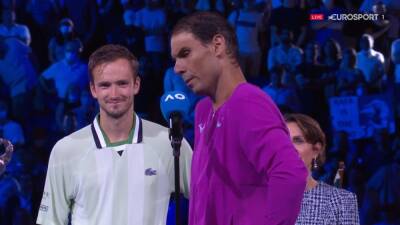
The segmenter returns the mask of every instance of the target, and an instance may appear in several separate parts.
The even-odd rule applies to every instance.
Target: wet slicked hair
[[[223,16],[217,13],[211,12],[196,12],[180,19],[174,27],[172,32],[172,36],[176,35],[183,32],[191,33],[197,39],[204,44],[209,44],[213,40],[214,36],[219,34],[223,36],[226,42],[227,49],[226,50],[227,55],[237,63],[238,47],[236,34],[234,29]]]
[[[304,136],[306,142],[307,142],[314,145],[315,144],[320,143],[321,145],[321,152],[318,157],[317,160],[318,164],[321,165],[325,162],[325,157],[326,139],[325,135],[320,126],[318,122],[309,116],[302,114],[290,113],[284,115],[285,122],[288,123],[292,122],[297,124]]]
[[[129,61],[130,63],[132,72],[134,77],[138,74],[139,64],[137,58],[125,47],[120,45],[108,44],[110,45],[105,45],[101,47],[94,52],[90,55],[88,64],[89,74],[90,81],[93,82],[93,72],[96,67],[102,65],[113,62],[119,59],[125,59]]]

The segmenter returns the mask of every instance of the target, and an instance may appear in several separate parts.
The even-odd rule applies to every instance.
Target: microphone
[[[190,107],[190,103],[188,98],[183,92],[177,91],[173,91],[171,92],[166,92],[161,98],[160,103],[161,111],[165,120],[169,123],[169,137],[171,141],[171,144],[174,150],[174,156],[176,153],[179,157],[179,151],[183,137],[183,119],[189,112]]]

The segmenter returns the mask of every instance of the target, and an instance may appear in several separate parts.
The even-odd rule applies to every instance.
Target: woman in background
[[[285,119],[290,135],[292,142],[299,153],[302,159],[309,171],[306,188],[301,206],[301,210],[295,225],[322,225],[326,224],[359,225],[359,219],[357,202],[355,194],[345,190],[334,187],[322,182],[316,181],[312,176],[312,169],[315,169],[324,162],[326,142],[325,135],[317,122],[310,117],[302,114],[286,114]]]

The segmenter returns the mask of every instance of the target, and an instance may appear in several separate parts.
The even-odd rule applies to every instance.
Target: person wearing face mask
[[[301,205],[301,209],[295,225],[314,225],[329,224],[352,225],[356,225],[360,224],[359,219],[359,215],[356,196],[352,193],[343,189],[338,189],[323,182],[317,181],[312,177],[312,170],[318,168],[325,161],[325,152],[326,142],[325,135],[318,123],[312,118],[303,114],[285,114],[284,118],[290,134],[291,141],[308,169],[309,173],[303,199]]]
[[[39,80],[42,86],[48,93],[56,92],[58,99],[64,99],[69,85],[74,84],[81,90],[86,89],[89,83],[88,78],[87,70],[87,66],[80,58],[80,54],[82,50],[82,46],[80,42],[74,41],[70,41],[65,44],[65,51],[63,59],[59,61],[54,63],[48,68],[43,72]],[[54,88],[49,86],[48,82],[54,82]]]
[[[64,58],[65,47],[66,43],[72,41],[76,42],[80,42],[79,38],[76,37],[74,29],[74,24],[71,19],[67,18],[65,18],[61,20],[59,24],[58,29],[54,37],[49,41],[48,50],[48,56],[50,63],[54,63]]]

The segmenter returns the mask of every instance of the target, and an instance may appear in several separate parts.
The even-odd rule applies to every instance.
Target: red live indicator
[[[310,20],[324,20],[324,15],[322,14],[310,14]]]

